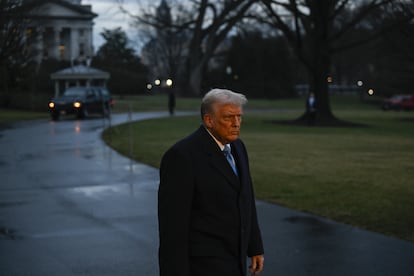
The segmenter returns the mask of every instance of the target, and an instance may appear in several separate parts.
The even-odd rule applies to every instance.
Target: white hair
[[[227,89],[223,89],[215,88],[206,93],[202,100],[201,107],[201,115],[202,119],[205,114],[213,112],[213,106],[217,104],[223,105],[226,104],[235,105],[240,107],[247,103],[247,98],[243,94],[237,93]]]

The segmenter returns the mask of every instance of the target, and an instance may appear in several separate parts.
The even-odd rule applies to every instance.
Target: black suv
[[[109,118],[114,103],[109,91],[103,87],[70,87],[60,96],[53,98],[49,103],[49,108],[51,116],[53,120],[58,120],[61,115],[71,114],[75,114],[78,118],[82,119],[93,113],[98,113]]]

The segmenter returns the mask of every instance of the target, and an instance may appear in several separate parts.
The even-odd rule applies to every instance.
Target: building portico
[[[81,5],[79,1],[50,0],[42,2],[42,4],[34,6],[28,16],[31,23],[28,28],[26,34],[26,39],[30,49],[39,62],[44,59],[52,58],[57,60],[78,61],[84,61],[93,56],[94,52],[93,45],[93,19],[98,15],[92,12],[90,5]]]

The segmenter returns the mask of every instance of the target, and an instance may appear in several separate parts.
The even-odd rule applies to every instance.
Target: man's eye
[[[223,116],[223,119],[226,121],[230,121],[237,120],[235,119],[241,120],[241,116],[239,115],[230,115],[226,116]]]

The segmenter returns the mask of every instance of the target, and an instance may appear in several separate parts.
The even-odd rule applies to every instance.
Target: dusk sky
[[[93,40],[95,51],[97,51],[102,44],[103,44],[104,40],[100,34],[104,28],[109,29],[113,29],[117,27],[122,27],[123,30],[127,32],[129,38],[132,40],[136,39],[136,32],[129,26],[131,21],[129,17],[125,14],[120,11],[119,5],[117,0],[82,0],[82,4],[87,5],[92,5],[92,11],[99,15],[94,20],[95,24],[93,30],[94,31]],[[138,9],[138,0],[121,0],[125,8],[132,13],[136,13]]]

